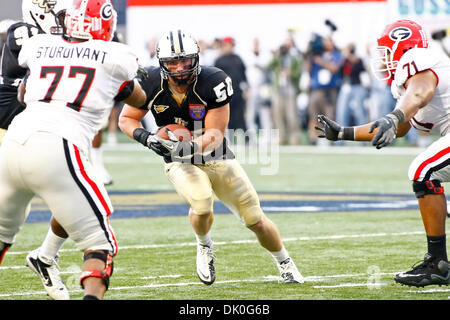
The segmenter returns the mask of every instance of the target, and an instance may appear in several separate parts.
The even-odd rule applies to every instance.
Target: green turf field
[[[211,286],[202,285],[195,273],[195,239],[186,215],[130,218],[112,218],[111,223],[118,239],[119,247],[110,289],[104,298],[111,300],[302,300],[426,300],[430,299],[449,300],[450,290],[446,287],[433,286],[419,289],[397,285],[393,279],[393,274],[410,268],[412,264],[422,258],[426,250],[425,236],[419,212],[415,209],[399,210],[378,210],[296,212],[288,209],[285,213],[266,213],[277,225],[287,248],[306,280],[302,285],[285,285],[278,282],[279,273],[271,256],[258,245],[253,234],[229,213],[216,214],[211,236],[216,244],[216,282]],[[355,195],[368,198],[392,194],[411,196],[411,184],[406,177],[409,163],[420,149],[394,148],[381,149],[345,147],[338,148],[297,147],[279,149],[279,154],[271,164],[275,174],[262,174],[269,165],[255,163],[243,154],[243,165],[262,198],[283,202],[295,197],[297,205],[305,198],[312,197],[319,203],[324,199],[332,202],[336,196],[342,201]],[[138,144],[120,144],[117,148],[105,147],[105,162],[115,182],[108,188],[117,211],[123,208],[139,211],[141,202],[151,211],[152,205],[182,203],[163,173],[161,159]],[[25,223],[0,267],[0,300],[23,300],[48,299],[39,279],[25,266],[25,257],[28,252],[40,245],[48,229],[48,222]],[[80,272],[81,253],[76,250],[72,241],[68,240],[60,253],[60,269],[73,299],[80,299],[82,294],[77,281]],[[41,205],[37,199],[31,208],[37,208]],[[244,150],[246,154],[255,154],[254,150]],[[144,191],[159,191],[155,195]],[[168,212],[179,215],[184,212]],[[176,207],[167,207],[169,211]]]

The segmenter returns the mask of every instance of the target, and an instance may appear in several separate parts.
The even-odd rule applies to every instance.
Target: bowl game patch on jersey
[[[189,113],[192,119],[197,120],[203,119],[204,118],[206,113],[206,109],[204,105],[196,104],[190,104],[189,107]]]

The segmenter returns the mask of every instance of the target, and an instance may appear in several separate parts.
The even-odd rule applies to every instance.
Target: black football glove
[[[379,129],[372,139],[372,145],[379,149],[388,145],[392,143],[396,137],[397,129],[399,123],[403,122],[405,118],[403,112],[397,109],[392,112],[377,120],[372,124],[368,132],[371,133],[377,128]]]
[[[139,142],[146,147],[150,148],[151,136],[155,135],[142,128],[136,128],[133,132],[133,137],[135,140]]]
[[[179,141],[178,139],[172,131],[168,129],[165,129],[170,139],[164,139],[154,134],[150,139],[149,148],[161,156],[170,158],[172,161],[185,162],[189,162],[190,164],[191,159],[198,149],[198,145],[192,141]]]
[[[317,136],[320,138],[325,138],[329,140],[334,141],[341,140],[340,134],[343,130],[341,126],[336,122],[330,119],[323,115],[318,115],[318,120],[321,124],[323,126],[315,126],[315,130],[316,129],[322,132]]]

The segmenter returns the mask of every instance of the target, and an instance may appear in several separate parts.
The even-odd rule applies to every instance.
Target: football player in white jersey
[[[198,277],[204,284],[211,285],[216,280],[214,262],[213,243],[210,232],[214,217],[213,208],[214,194],[234,213],[249,230],[253,231],[262,247],[269,251],[275,259],[284,283],[303,283],[303,278],[283,244],[277,227],[264,213],[260,206],[258,195],[242,167],[237,161],[228,146],[224,135],[229,119],[229,102],[233,94],[231,81],[227,74],[218,68],[199,65],[199,48],[197,42],[190,34],[178,29],[167,32],[158,43],[157,51],[160,67],[149,67],[148,72],[148,79],[141,84],[147,94],[147,102],[138,108],[125,105],[119,118],[119,126],[127,135],[153,150],[165,160],[165,173],[177,191],[190,206],[189,218],[197,239],[197,255],[196,264]],[[148,112],[152,113],[159,127],[176,123],[184,125],[192,132],[196,132],[196,137],[191,141],[164,140],[142,128],[141,121]]]
[[[117,242],[108,217],[114,211],[104,186],[97,178],[87,157],[90,145],[115,101],[124,101],[129,104],[139,106],[145,102],[146,96],[135,77],[138,71],[137,58],[130,48],[123,44],[110,42],[116,23],[116,14],[110,0],[75,0],[72,7],[67,10],[65,21],[67,35],[63,37],[44,34],[35,35],[24,43],[19,55],[19,64],[31,71],[21,87],[26,107],[11,123],[0,148],[0,238],[0,258],[14,241],[17,233],[28,215],[32,198],[37,194],[47,203],[53,215],[84,255],[80,284],[84,290],[84,299],[102,299],[108,287],[113,268],[113,258],[117,253]]]
[[[409,168],[409,178],[412,182],[413,190],[417,198],[427,238],[428,250],[422,263],[413,267],[410,271],[398,273],[394,278],[396,282],[409,286],[446,285],[450,284],[450,266],[447,256],[445,226],[447,211],[446,197],[441,183],[450,182],[450,59],[440,50],[429,45],[425,32],[419,24],[409,20],[399,20],[387,26],[378,40],[378,48],[382,54],[374,60],[372,65],[375,72],[393,80],[391,88],[393,96],[398,100],[394,111],[371,123],[354,127],[344,127],[322,115],[318,116],[321,126],[315,128],[321,131],[319,137],[335,141],[342,140],[370,141],[378,149],[390,145],[396,137],[402,137],[412,128],[428,132],[435,132],[441,137],[413,160]]]
[[[54,0],[50,2],[46,1],[22,0],[22,6],[23,20],[13,24],[8,28],[0,64],[0,143],[14,117],[25,109],[22,103],[18,101],[18,86],[27,73],[27,68],[21,67],[18,62],[18,57],[24,42],[29,38],[39,33],[56,34],[60,36],[63,30],[63,19],[67,8],[71,6],[72,0]],[[59,258],[56,248],[63,243],[68,234],[53,220],[41,248],[31,251],[26,258],[26,263],[40,278],[49,296],[56,300],[64,300],[70,298],[69,292],[61,279],[57,263]]]

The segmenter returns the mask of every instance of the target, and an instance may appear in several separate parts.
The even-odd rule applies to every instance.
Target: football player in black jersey
[[[243,224],[256,234],[260,244],[274,256],[284,283],[303,283],[303,278],[284,247],[278,230],[274,223],[266,217],[260,206],[258,195],[242,167],[235,158],[224,137],[230,114],[229,103],[233,94],[231,79],[220,68],[199,66],[199,49],[196,40],[190,35],[181,30],[173,30],[164,35],[158,43],[157,52],[160,68],[150,67],[148,70],[149,78],[141,84],[147,95],[147,102],[140,109],[125,104],[119,119],[119,125],[122,131],[163,157],[165,164],[165,172],[178,193],[183,197],[190,206],[189,217],[197,239],[197,274],[202,282],[210,286],[215,280],[213,244],[210,235],[210,229],[213,222],[213,193],[243,222]],[[145,130],[139,121],[151,110],[158,127],[176,123],[186,127],[194,134],[191,141],[180,141],[169,131],[170,139],[166,140]]]

